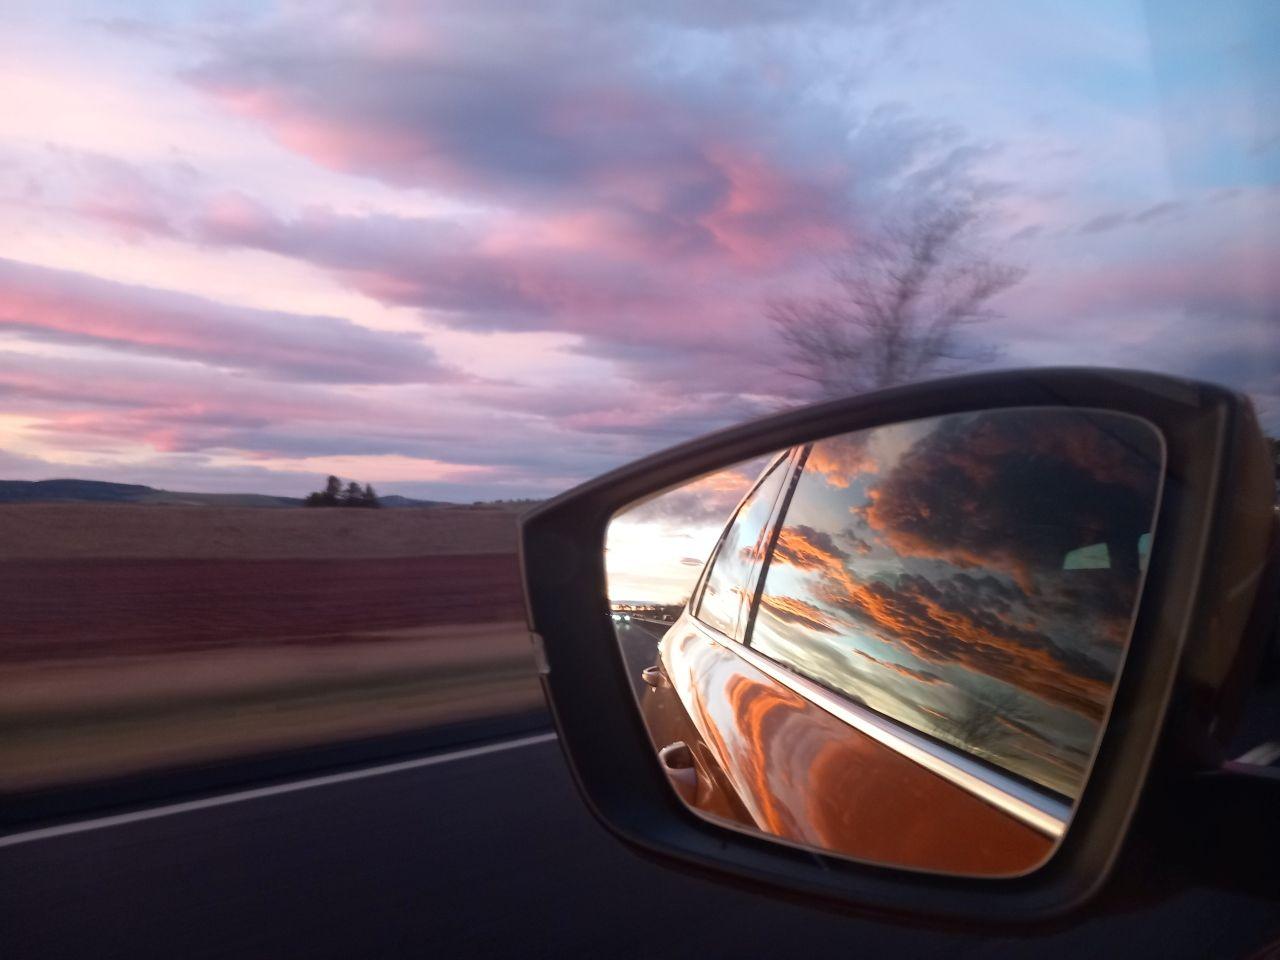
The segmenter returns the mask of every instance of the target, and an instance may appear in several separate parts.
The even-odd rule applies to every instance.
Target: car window
[[[1155,491],[1138,477],[1162,456],[1138,421],[1109,423],[1101,430],[1084,414],[1060,411],[1074,445],[1019,440],[1031,430],[1017,410],[967,417],[942,418],[816,442],[806,456],[772,548],[748,642],[753,649],[864,707],[1066,797],[1078,793],[1122,657],[1148,545]],[[1093,472],[1084,485],[1070,479],[1086,461]],[[976,492],[993,484],[999,488],[998,505]]]
[[[698,619],[727,635],[736,638],[742,600],[750,588],[753,569],[762,552],[762,542],[773,506],[786,474],[786,459],[776,464],[745,500],[726,530],[705,578],[697,613]]]

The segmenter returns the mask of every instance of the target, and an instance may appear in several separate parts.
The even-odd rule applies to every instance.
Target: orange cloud
[[[867,449],[866,434],[849,434],[817,442],[813,445],[805,462],[805,472],[820,474],[830,486],[842,489],[848,488],[852,479],[861,473],[878,471],[878,465]]]
[[[805,525],[786,525],[780,531],[773,558],[774,562],[784,563],[803,570],[823,572],[833,576],[840,576],[844,570],[843,561],[849,558],[849,554],[839,549],[829,535]]]
[[[1018,625],[991,608],[980,590],[973,588],[971,579],[944,578],[936,581],[913,574],[901,574],[894,580],[860,580],[844,566],[848,555],[834,547],[830,537],[804,526],[784,527],[773,561],[817,574],[819,581],[812,595],[825,606],[866,627],[884,642],[900,645],[922,662],[953,665],[1005,682],[1047,702],[1063,706],[1095,721],[1100,720],[1109,696],[1113,675],[1102,665],[1081,653],[1058,646],[1043,630]]]
[[[759,605],[779,620],[823,633],[833,633],[837,632],[828,615],[818,607],[803,600],[787,596],[763,594]]]

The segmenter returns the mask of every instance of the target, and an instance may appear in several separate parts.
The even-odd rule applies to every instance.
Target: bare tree
[[[835,292],[829,296],[775,299],[768,304],[767,314],[785,348],[792,374],[811,383],[816,394],[823,398],[845,396],[989,362],[998,354],[994,348],[970,343],[962,334],[964,328],[996,316],[986,306],[993,297],[1020,282],[1025,271],[975,253],[971,234],[977,218],[971,206],[931,206],[886,229],[878,239],[856,243],[829,267]]]

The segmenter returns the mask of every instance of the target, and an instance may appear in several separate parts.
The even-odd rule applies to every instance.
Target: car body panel
[[[697,738],[690,746],[699,758],[699,774],[710,781],[694,805],[703,812],[745,824],[785,840],[863,860],[949,873],[1016,874],[1046,859],[1056,841],[856,729],[764,673],[735,652],[736,642],[718,636],[686,613],[669,630],[659,646],[659,658],[671,689]],[[655,729],[655,740],[682,728],[668,704],[664,725]]]

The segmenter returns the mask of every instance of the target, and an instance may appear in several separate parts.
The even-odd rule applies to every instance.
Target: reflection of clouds
[[[876,472],[879,468],[867,448],[868,433],[860,432],[827,439],[812,447],[806,460],[805,469],[822,476],[830,486],[843,489],[848,488],[853,478],[864,472]]]
[[[849,554],[837,547],[831,535],[806,525],[801,524],[796,526],[787,525],[780,531],[773,556],[773,562],[791,565],[799,569],[823,572],[832,575],[843,570],[843,561],[849,559]]]
[[[780,622],[798,625],[808,629],[826,633],[835,633],[836,629],[829,621],[827,615],[819,608],[798,598],[767,594],[762,595],[760,602],[761,610],[765,611]]]
[[[1041,592],[1035,598],[1036,607],[1044,618],[1070,624],[1074,636],[1093,645],[1095,655],[1115,661],[1128,639],[1133,605],[1136,597],[1138,573],[1120,577],[1114,569],[1076,570],[1070,578],[1058,577],[1041,584]]]
[[[1060,738],[1056,739],[1045,735],[1028,724],[999,714],[994,714],[993,718],[998,725],[1010,733],[1013,737],[1003,746],[1019,751],[1035,762],[1049,765],[1059,775],[1066,775],[1069,784],[1077,782],[1081,771],[1089,758],[1088,751],[1073,745]]]
[[[1138,585],[1137,543],[1153,518],[1161,455],[1158,440],[1142,422],[1103,414],[1048,410],[1010,410],[911,423],[909,441],[877,439],[899,428],[874,430],[875,442],[844,446],[825,458],[819,441],[801,478],[769,568],[753,645],[821,683],[1067,794],[1074,794],[1111,693]],[[849,459],[848,450],[890,451],[868,484],[833,484],[826,472],[830,463]],[[1113,559],[1110,569],[1063,570],[1063,559],[1072,549],[1105,542]],[[893,653],[885,659],[861,647],[878,640]]]
[[[1084,729],[1054,729],[1064,740],[1056,744],[1041,733],[1042,746],[1030,742],[1011,763],[1006,749],[1022,743],[1021,728],[1007,727],[1008,738],[996,724],[999,708],[974,698],[970,690],[933,672],[915,669],[876,657],[856,646],[857,626],[844,623],[835,638],[827,630],[817,630],[797,618],[786,619],[775,616],[777,609],[790,606],[762,602],[751,645],[792,669],[854,701],[967,751],[977,751],[1068,796],[1076,791],[1087,754],[1065,741],[1081,735],[1083,743],[1091,743],[1095,726],[1087,723]],[[1033,727],[1025,723],[1028,738],[1037,736]],[[905,653],[913,654],[917,651],[897,645]],[[975,715],[987,718],[975,726]],[[889,647],[895,646],[890,638],[884,638]]]
[[[825,630],[815,630],[799,618],[777,617],[778,610],[805,609],[804,601],[785,597],[783,603],[769,603],[767,594],[762,600],[751,645],[808,678],[842,694],[845,698],[889,716],[902,717],[919,716],[918,728],[928,730],[934,726],[925,715],[931,713],[940,718],[945,715],[926,708],[929,703],[938,706],[937,698],[942,689],[951,690],[944,683],[921,679],[917,672],[907,668],[895,669],[893,665],[864,653],[853,638],[857,633],[857,627],[827,616],[826,623],[839,623],[836,640]],[[919,671],[925,677],[935,676],[925,671]]]
[[[739,779],[746,779],[737,793],[748,803],[757,825],[772,834],[823,843],[825,839],[810,834],[810,824],[796,816],[812,789],[808,759],[821,733],[805,716],[807,706],[804,700],[785,688],[753,682],[741,675],[733,675],[724,689],[728,725],[720,729],[741,731],[735,739],[734,767]]]
[[[1006,682],[1028,693],[1095,719],[1101,717],[1110,685],[1111,673],[1085,653],[1059,646],[1044,631],[1018,624],[986,605],[984,597],[946,578],[933,579],[901,572],[892,583],[888,578],[862,582],[848,572],[840,558],[827,554],[828,565],[822,570],[813,594],[825,605],[869,627],[885,641],[900,644],[921,660],[939,664],[952,664]],[[822,554],[811,542],[798,554],[806,564]]]
[[[732,512],[766,463],[762,457],[696,479],[623,511],[610,522],[607,534],[606,556],[610,597],[615,600],[667,603],[683,602],[689,597],[701,569]]]
[[[1074,414],[1047,416],[1065,429],[1064,443],[1055,447],[1052,421],[1024,456],[1012,443],[1029,432],[1028,411],[1005,411],[1001,416],[948,419],[960,427],[933,430],[904,455],[896,468],[869,493],[868,515],[885,540],[907,554],[927,537],[926,556],[950,555],[968,568],[980,567],[978,548],[984,543],[1000,543],[989,552],[1015,561],[996,566],[1059,572],[1062,557],[1083,536],[1087,543],[1119,533],[1133,542],[1149,526],[1155,483],[1147,479],[1145,505],[1133,488],[1143,482],[1135,457],[1150,470],[1150,438],[1144,452],[1140,445],[1147,428],[1124,444]],[[1094,718],[1102,715],[1113,672],[1085,652],[1056,644],[1045,631],[1050,620],[1082,610],[1105,638],[1124,633],[1137,577],[1106,570],[1106,577],[1072,577],[1060,592],[1031,584],[1038,601],[1030,607],[1025,590],[985,572],[958,571],[945,578],[902,572],[894,579],[860,580],[847,570],[848,553],[836,546],[831,535],[802,523],[783,528],[774,561],[819,574],[823,582],[815,594],[829,607],[851,615],[928,662],[958,664]],[[990,496],[951,481],[953,471],[994,489]],[[896,517],[909,532],[905,536],[887,521]],[[1116,430],[1128,431],[1135,422],[1122,417]],[[989,421],[1013,420],[992,428]],[[977,528],[971,539],[963,531]]]
[[[699,526],[710,524],[722,528],[737,505],[765,466],[768,458],[757,458],[701,477],[660,494],[644,502],[620,512],[616,519],[624,518],[633,523],[660,523],[677,530],[682,526]]]
[[[852,524],[838,533],[836,538],[847,544],[851,550],[863,556],[869,555],[874,550],[871,542],[857,534]]]
[[[1060,571],[1063,556],[1072,549],[1107,540],[1132,545],[1127,567],[1137,572],[1137,538],[1149,529],[1162,458],[1158,438],[1147,424],[1122,416],[1054,410],[1008,410],[986,415],[948,418],[904,454],[892,471],[869,490],[862,513],[870,528],[900,555],[935,558],[963,567],[996,568],[1012,574],[1029,592],[1034,590],[1037,571]]]
[[[812,633],[835,633],[824,629],[814,631],[793,615],[780,617],[775,615],[779,609],[787,610],[787,604],[776,605],[770,597],[768,603],[762,598],[750,644],[808,677],[834,689],[843,691],[854,700],[862,703],[862,698],[849,687],[848,680],[855,668],[844,650],[833,642],[813,640]]]

